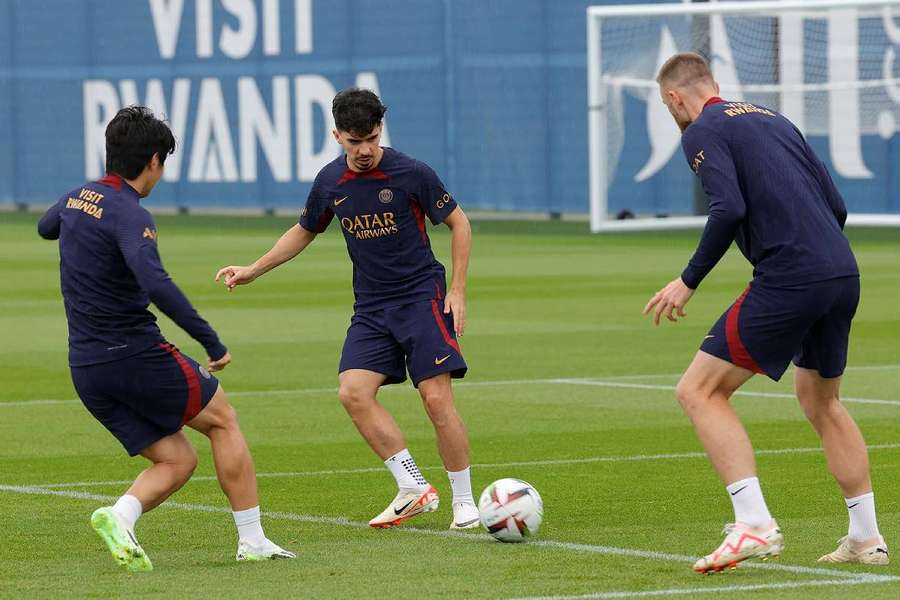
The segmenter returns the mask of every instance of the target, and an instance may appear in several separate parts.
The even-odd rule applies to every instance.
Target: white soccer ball
[[[519,479],[505,478],[491,483],[482,493],[479,501],[480,521],[491,536],[502,542],[522,542],[537,533],[543,518],[543,502],[536,489],[528,483]]]

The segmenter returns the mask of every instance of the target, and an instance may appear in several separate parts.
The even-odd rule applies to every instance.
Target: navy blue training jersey
[[[698,248],[681,277],[689,288],[696,288],[734,241],[754,268],[754,278],[762,283],[780,286],[800,285],[858,274],[855,258],[842,231],[847,213],[844,203],[827,170],[796,127],[785,117],[767,108],[743,102],[728,102],[714,97],[707,104],[698,118],[683,132],[682,145],[689,165],[700,178],[709,203],[709,219]]]
[[[39,234],[46,239],[59,239],[61,287],[69,330],[69,361],[71,366],[82,366],[112,361],[128,357],[164,341],[153,314],[148,309],[150,301],[204,346],[211,359],[221,358],[227,352],[213,329],[197,313],[163,268],[157,249],[157,230],[151,214],[139,204],[139,194],[118,176],[110,175],[96,182],[88,183],[65,194],[41,219],[38,225]]]
[[[457,206],[434,171],[425,164],[386,146],[380,163],[374,169],[360,173],[349,170],[344,154],[327,165],[317,175],[299,220],[301,226],[311,232],[322,233],[335,217],[342,229],[353,266],[354,309],[358,311],[372,311],[403,304],[443,297],[446,288],[445,269],[434,257],[426,230],[425,215],[436,225],[444,221]]]

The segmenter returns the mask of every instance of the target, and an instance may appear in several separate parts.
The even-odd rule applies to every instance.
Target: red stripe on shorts
[[[740,338],[739,329],[739,316],[742,305],[752,286],[748,285],[747,287],[731,308],[727,314],[725,327],[727,344],[733,363],[738,366],[752,371],[756,373],[765,374],[752,357]]]
[[[190,364],[172,344],[162,343],[159,346],[170,353],[181,368],[186,380],[188,388],[188,396],[182,420],[183,425],[198,415],[202,409],[201,402],[201,388],[199,379]]]
[[[457,341],[451,337],[447,329],[441,314],[436,300],[432,298],[432,309],[435,320],[446,343],[453,348],[456,352],[461,354],[461,351]]]

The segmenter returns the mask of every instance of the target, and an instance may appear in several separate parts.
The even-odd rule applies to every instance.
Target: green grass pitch
[[[349,259],[335,226],[301,256],[248,287],[229,293],[211,280],[218,267],[249,262],[266,250],[291,222],[290,218],[159,217],[161,253],[168,270],[229,346],[235,362],[219,377],[237,410],[255,458],[267,534],[299,555],[297,560],[257,564],[235,563],[235,528],[213,474],[208,443],[191,433],[201,457],[197,476],[165,506],[143,517],[136,531],[155,565],[153,574],[120,573],[88,525],[91,510],[119,495],[144,463],[128,456],[75,399],[66,364],[66,327],[58,288],[57,245],[37,238],[34,214],[0,213],[0,527],[0,597],[432,598],[628,597],[741,593],[741,598],[900,598],[900,560],[886,568],[833,566],[820,570],[814,560],[846,532],[846,511],[811,430],[791,394],[791,373],[779,384],[756,377],[734,401],[759,452],[759,472],[770,507],[785,531],[787,548],[781,559],[710,577],[693,574],[689,561],[715,547],[732,508],[674,398],[673,387],[712,322],[745,287],[751,269],[733,249],[693,297],[685,320],[655,328],[639,312],[650,295],[679,273],[699,237],[695,232],[590,236],[584,224],[476,222],[468,294],[468,330],[461,343],[471,371],[455,393],[471,437],[475,494],[498,477],[519,477],[534,484],[545,500],[545,520],[536,543],[501,545],[481,533],[449,534],[449,485],[437,456],[432,428],[410,384],[387,387],[380,396],[406,433],[409,448],[445,501],[441,509],[394,530],[373,530],[363,525],[394,495],[393,480],[358,435],[336,398],[336,365],[352,306]],[[854,327],[844,394],[870,445],[880,524],[888,542],[900,548],[900,319],[899,230],[850,230],[861,268],[863,297]],[[163,317],[162,332],[187,353],[202,359],[201,348]],[[436,253],[449,264],[449,237],[443,228],[431,230]]]

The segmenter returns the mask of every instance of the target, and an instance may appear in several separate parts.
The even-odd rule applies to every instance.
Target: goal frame
[[[694,216],[663,218],[643,218],[623,220],[609,220],[608,201],[607,153],[602,146],[607,137],[607,118],[606,111],[608,87],[604,83],[600,71],[602,63],[601,23],[603,19],[613,17],[642,17],[678,15],[744,14],[764,14],[794,10],[823,10],[835,8],[862,8],[875,6],[900,5],[900,0],[755,0],[741,1],[728,0],[719,2],[705,2],[588,6],[586,11],[587,37],[587,89],[590,232],[694,228],[703,226],[707,219],[703,216]],[[900,214],[886,214],[850,213],[846,224],[869,226],[900,226]]]

